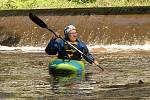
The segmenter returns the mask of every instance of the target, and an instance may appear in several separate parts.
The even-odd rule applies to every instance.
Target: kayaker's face
[[[78,32],[77,34],[76,30],[72,30],[69,34],[69,36],[68,36],[70,41],[73,42],[75,42],[78,37]]]

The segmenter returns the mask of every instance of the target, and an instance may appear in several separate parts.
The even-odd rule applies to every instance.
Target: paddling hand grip
[[[100,66],[100,65],[95,63],[94,60],[94,59],[89,58],[87,55],[83,54],[83,56],[86,60],[87,59],[88,62],[92,64],[93,63],[103,71],[105,70]]]

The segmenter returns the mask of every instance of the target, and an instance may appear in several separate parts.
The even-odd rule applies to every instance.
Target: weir
[[[139,45],[150,44],[150,11],[149,7],[125,7],[123,8],[101,8],[69,9],[46,9],[24,10],[1,10],[0,13],[0,45],[3,46],[24,46],[45,47],[51,37],[52,32],[51,34],[50,32],[46,30],[41,28],[35,24],[29,19],[28,14],[31,12],[35,14],[43,20],[49,27],[51,29],[59,33],[63,36],[63,31],[65,26],[69,24],[71,24],[75,25],[79,34],[81,39],[90,45],[108,45],[112,44],[123,45]]]

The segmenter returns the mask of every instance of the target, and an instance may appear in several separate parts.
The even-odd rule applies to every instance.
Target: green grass
[[[1,10],[6,9],[43,9],[60,8],[80,8],[97,7],[117,7],[134,6],[150,6],[150,0],[95,0],[94,2],[90,2],[90,0],[0,0],[0,8]]]

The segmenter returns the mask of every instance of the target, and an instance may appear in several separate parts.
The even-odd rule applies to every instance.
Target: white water
[[[16,52],[29,53],[44,53],[45,51],[44,52],[45,48],[41,47],[39,47],[28,46],[20,47],[12,47],[4,46],[0,46],[0,52]]]
[[[99,52],[97,53],[104,52],[113,52],[128,51],[138,51],[136,50],[140,51],[138,50],[143,51],[150,51],[150,44],[142,45],[117,45],[114,44],[110,45],[92,45],[94,46],[88,45],[88,47],[90,52]],[[0,52],[5,52],[3,53],[10,52],[15,52],[30,53],[44,53],[45,51],[45,47],[35,47],[31,46],[17,47],[16,47],[0,46]],[[95,50],[97,51],[94,51]]]
[[[113,52],[128,51],[150,51],[150,44],[140,45],[120,45],[112,44],[110,45],[100,45],[88,46],[90,51],[93,51],[91,50],[99,48],[97,52]]]

